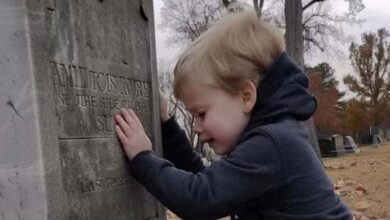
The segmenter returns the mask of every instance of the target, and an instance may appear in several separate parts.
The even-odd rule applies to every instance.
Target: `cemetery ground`
[[[370,146],[359,146],[360,153],[356,154],[347,154],[337,157],[327,158],[323,158],[323,160],[326,172],[333,182],[335,187],[335,191],[346,204],[352,209],[357,220],[378,219],[390,219],[390,143],[388,142],[377,148],[373,148]]]
[[[373,220],[390,219],[390,142],[383,144],[378,148],[373,148],[369,146],[359,146],[361,152],[357,154],[350,153],[337,157],[323,158],[323,160],[326,172],[333,182],[335,187],[336,192],[340,197],[353,211],[356,220]],[[175,220],[179,219],[172,213],[167,211],[167,220]]]

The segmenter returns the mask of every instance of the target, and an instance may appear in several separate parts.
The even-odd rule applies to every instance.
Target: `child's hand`
[[[119,113],[115,114],[115,119],[116,123],[115,128],[116,133],[120,140],[129,159],[132,159],[139,153],[146,150],[152,150],[151,140],[148,138],[140,121],[132,109],[121,108]]]
[[[168,111],[168,101],[166,97],[162,95],[161,91],[160,93],[160,118],[162,122],[166,122],[170,117]]]

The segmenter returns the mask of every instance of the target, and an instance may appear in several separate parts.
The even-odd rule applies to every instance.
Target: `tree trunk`
[[[287,51],[291,57],[295,60],[302,69],[304,64],[303,53],[303,33],[302,16],[303,12],[302,7],[302,0],[285,0],[285,12],[286,28],[286,32],[285,36],[286,40]]]
[[[303,49],[303,41],[304,43],[303,34],[303,28],[302,19],[303,9],[301,0],[285,0],[285,11],[286,31],[285,35],[287,51],[288,53],[295,61],[300,67],[302,70],[304,66]],[[316,154],[320,161],[322,161],[317,138],[316,131],[314,125],[313,118],[310,118],[308,121],[304,122],[305,125],[308,129],[310,133],[310,141],[313,148]]]

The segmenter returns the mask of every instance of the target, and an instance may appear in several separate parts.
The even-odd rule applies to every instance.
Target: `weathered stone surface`
[[[355,153],[359,153],[360,151],[360,150],[351,136],[345,136],[344,139],[344,145],[345,143],[344,147],[346,151],[351,151]]]
[[[158,106],[158,94],[156,81],[153,14],[152,0],[138,1],[117,0],[109,1],[100,0],[70,1],[44,0],[31,1],[23,0],[6,0],[0,2],[0,147],[0,219],[59,219],[153,219],[165,218],[160,205],[130,176],[125,157],[114,133],[112,116],[121,107],[132,107],[138,113],[148,134],[154,143],[156,153],[160,153]]]

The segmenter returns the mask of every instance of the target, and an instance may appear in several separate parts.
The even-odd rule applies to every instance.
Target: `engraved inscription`
[[[75,94],[61,93],[63,94],[58,94],[58,98],[60,102],[59,104],[65,106],[69,106],[71,105],[79,107],[88,108],[97,108],[110,110],[114,109],[118,109],[124,107],[128,108],[132,108],[139,112],[141,111],[148,112],[147,104],[149,103],[127,100],[129,99],[121,99],[101,96],[101,97],[90,95]]]
[[[150,94],[150,84],[149,82],[133,79],[108,73],[99,72],[87,69],[83,67],[70,64],[71,65],[66,65],[62,63],[51,61],[50,64],[51,68],[51,72],[53,76],[54,85],[59,88],[69,88],[93,91],[97,91],[103,93],[126,95],[133,95],[136,97],[140,96],[148,98]]]
[[[134,184],[134,179],[130,176],[121,176],[117,177],[113,177],[101,178],[94,180],[80,180],[79,183],[80,189],[79,187],[79,192],[82,193],[94,192],[102,190],[106,190],[123,186],[130,185]]]
[[[56,102],[56,110],[59,117],[59,138],[63,139],[76,138],[115,137],[113,115],[122,107],[134,109],[144,123],[147,134],[150,136],[150,126],[151,122],[150,113],[150,101],[151,87],[150,82],[127,77],[125,73],[107,73],[86,68],[81,66],[53,61],[50,61],[50,72],[52,77],[55,90]]]

